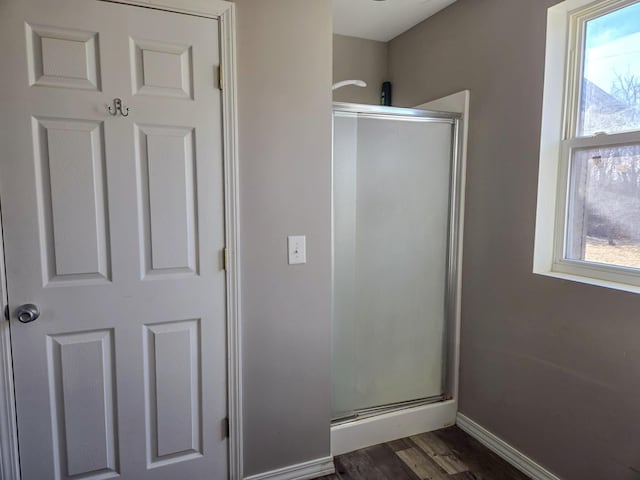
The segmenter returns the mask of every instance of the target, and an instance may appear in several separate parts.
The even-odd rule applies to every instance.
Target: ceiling
[[[381,1],[371,0],[333,0],[333,24],[334,33],[380,41],[389,41],[429,17],[456,1],[457,0],[385,0]]]

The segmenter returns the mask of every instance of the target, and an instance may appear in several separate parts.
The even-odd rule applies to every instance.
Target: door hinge
[[[223,71],[221,63],[218,67],[218,86],[219,90],[223,90]]]
[[[228,249],[225,247],[224,246],[222,254],[223,258],[222,263],[222,269],[225,271],[227,271],[228,261]]]
[[[227,416],[223,421],[223,433],[225,438],[229,438],[230,434],[230,424],[229,419]]]
[[[4,312],[4,317],[6,321],[8,321],[10,320],[10,316],[9,305],[5,305]]]

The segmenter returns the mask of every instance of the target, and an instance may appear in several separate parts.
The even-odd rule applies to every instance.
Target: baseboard
[[[339,455],[375,445],[418,434],[443,428],[454,424],[456,420],[457,403],[454,399],[427,405],[405,409],[338,425],[331,427],[331,451],[333,455]]]
[[[308,480],[335,473],[335,469],[332,456],[330,456],[295,465],[247,477],[243,480]]]
[[[516,449],[463,414],[457,413],[457,426],[491,450],[516,468],[535,480],[561,480],[559,477],[550,472]]]

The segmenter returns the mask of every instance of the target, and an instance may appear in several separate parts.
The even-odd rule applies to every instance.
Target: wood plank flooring
[[[336,457],[335,461],[336,475],[325,476],[318,480],[530,480],[529,477],[520,472],[457,427],[451,427],[438,431],[419,435],[371,447]]]

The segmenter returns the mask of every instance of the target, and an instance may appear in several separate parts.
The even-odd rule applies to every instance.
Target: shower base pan
[[[414,435],[447,427],[455,424],[458,404],[455,399],[440,401],[436,400],[426,404],[422,400],[418,406],[403,405],[403,404],[360,411],[350,417],[341,418],[334,421],[331,428],[331,449],[333,455],[339,455],[378,444],[384,443]]]

